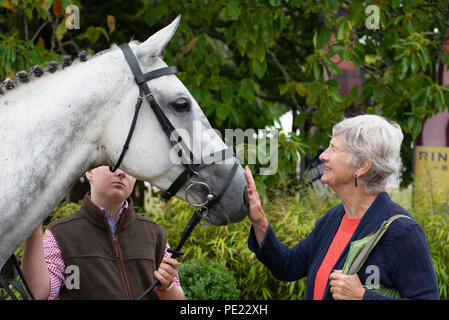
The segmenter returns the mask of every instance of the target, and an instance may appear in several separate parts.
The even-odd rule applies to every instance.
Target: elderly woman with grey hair
[[[245,171],[249,186],[248,195],[250,205],[248,216],[252,224],[248,241],[249,249],[254,252],[259,260],[266,265],[275,277],[284,281],[294,281],[307,276],[306,299],[389,299],[393,298],[412,299],[439,299],[438,285],[426,237],[420,226],[406,210],[391,200],[389,196],[384,190],[387,178],[400,168],[400,147],[403,139],[403,135],[399,126],[377,115],[363,115],[352,118],[345,119],[333,127],[333,134],[328,148],[319,156],[324,165],[324,171],[321,180],[332,188],[341,200],[341,204],[332,208],[316,222],[314,230],[296,245],[289,248],[278,239],[264,214],[250,169],[246,166]]]

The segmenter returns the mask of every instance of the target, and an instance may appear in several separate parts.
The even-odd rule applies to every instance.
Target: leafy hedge
[[[433,184],[429,183],[419,183],[413,195],[413,203],[414,209],[409,210],[423,229],[426,235],[438,281],[441,299],[449,300],[449,186],[435,188]]]
[[[213,261],[205,259],[193,259],[180,264],[179,269],[179,276],[183,281],[182,286],[187,299],[192,300],[234,300],[239,299],[239,291],[235,280],[232,274],[223,263],[217,261]]]

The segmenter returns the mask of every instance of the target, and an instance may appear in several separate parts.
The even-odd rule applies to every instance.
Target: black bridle
[[[155,99],[148,86],[147,82],[151,80],[166,75],[177,73],[177,68],[173,66],[165,67],[143,74],[135,56],[128,44],[123,44],[119,46],[122,51],[129,66],[133,73],[135,81],[139,88],[139,95],[136,102],[134,115],[128,135],[118,160],[114,168],[109,167],[113,173],[117,170],[127,150],[135,128],[139,111],[144,97],[150,106],[156,116],[172,147],[179,146],[180,148],[178,155],[189,161],[183,161],[184,170],[164,192],[162,192],[162,197],[167,200],[176,195],[181,188],[188,182],[190,183],[185,190],[185,197],[187,202],[197,208],[195,212],[182,234],[181,239],[176,248],[169,250],[173,259],[183,254],[181,250],[182,246],[190,235],[193,229],[202,219],[206,222],[202,226],[209,225],[208,209],[217,204],[228,188],[232,180],[239,165],[239,161],[235,161],[224,183],[222,188],[218,193],[214,193],[206,182],[201,181],[201,177],[199,171],[208,165],[231,158],[236,156],[234,150],[229,148],[213,153],[206,157],[201,158],[199,165],[194,163],[194,155],[176,130]],[[207,194],[206,198],[203,202],[195,203],[191,202],[190,193],[197,187],[207,190]],[[137,300],[142,299],[157,286],[161,283],[156,279],[152,284]]]

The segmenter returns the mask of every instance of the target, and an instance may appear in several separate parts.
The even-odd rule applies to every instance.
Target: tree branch
[[[449,27],[449,23],[441,18],[436,14],[435,9],[436,8],[445,16],[449,16],[449,10],[442,8],[437,5],[432,5],[428,4],[430,5],[423,5],[415,6],[414,9],[418,9],[419,10],[427,12],[425,13],[430,13],[434,18],[444,25],[444,26]]]
[[[61,46],[65,47],[63,46],[69,45],[73,46],[77,52],[81,51],[81,49],[79,45],[74,41],[73,40],[69,40],[64,42],[63,43],[62,41]]]
[[[309,46],[302,44],[296,42],[289,37],[284,33],[280,32],[280,37],[288,43],[290,47],[295,48],[293,47],[299,46],[304,48],[305,49],[313,49],[313,46]],[[313,35],[301,35],[297,38],[311,39],[313,38]]]
[[[369,66],[363,63],[360,63],[360,69],[365,72],[372,76],[372,77],[376,79],[377,82],[385,86],[390,92],[393,96],[395,94],[393,89],[388,85],[383,83],[381,79],[378,77],[377,72],[372,71]]]
[[[40,33],[43,29],[49,22],[47,19],[37,30],[31,39],[31,42],[34,43],[34,42]]]
[[[272,50],[268,50],[269,55],[279,69],[282,74],[283,74],[285,78],[285,82],[287,83],[291,81],[291,77],[290,76],[285,69],[281,64]],[[295,110],[298,111],[303,111],[300,109],[302,109],[298,103],[294,94],[291,94],[290,97],[293,104]]]
[[[27,18],[25,12],[23,12],[24,20],[24,32],[25,40],[28,41],[29,37]]]

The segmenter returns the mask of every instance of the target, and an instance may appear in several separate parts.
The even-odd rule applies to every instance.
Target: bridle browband
[[[213,153],[206,157],[200,158],[199,164],[194,163],[194,155],[176,130],[155,99],[148,86],[147,82],[153,79],[163,76],[177,73],[177,68],[173,66],[165,67],[143,74],[136,58],[129,45],[125,43],[119,46],[122,51],[129,66],[133,73],[135,81],[139,88],[139,95],[136,102],[134,115],[128,135],[118,160],[114,168],[109,167],[113,173],[117,170],[127,150],[134,131],[143,98],[147,101],[157,118],[172,147],[179,146],[180,148],[178,155],[187,161],[183,161],[184,170],[165,191],[162,192],[162,197],[167,200],[176,195],[181,188],[188,182],[190,183],[185,190],[185,197],[187,202],[196,208],[195,212],[182,234],[181,239],[175,249],[168,249],[172,254],[171,258],[175,258],[183,254],[181,250],[182,246],[190,235],[193,229],[202,220],[206,221],[201,225],[206,226],[211,222],[208,216],[208,209],[217,204],[227,190],[234,176],[239,165],[237,157],[224,183],[222,188],[218,193],[214,193],[208,184],[202,181],[199,171],[208,165],[231,158],[236,156],[234,149],[229,148]],[[202,202],[193,204],[190,194],[197,187],[204,188],[207,192],[206,199]],[[137,300],[143,299],[156,286],[160,284],[157,279],[153,283]]]

